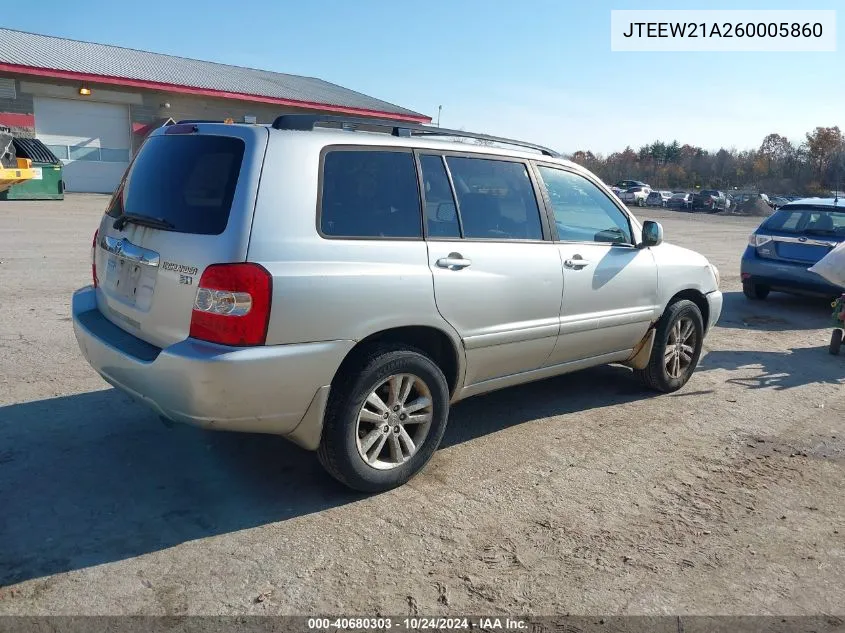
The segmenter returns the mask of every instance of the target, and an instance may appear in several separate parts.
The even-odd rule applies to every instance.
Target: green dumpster
[[[18,185],[14,185],[5,191],[0,193],[0,200],[62,200],[64,196],[64,184],[62,178],[63,166],[60,160],[40,140],[32,138],[17,138],[12,139],[17,158],[29,158],[32,162],[32,168],[36,174],[34,178]]]

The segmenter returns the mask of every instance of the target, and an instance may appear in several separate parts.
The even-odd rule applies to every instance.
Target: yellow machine
[[[35,178],[35,172],[31,167],[31,159],[17,158],[17,167],[4,167],[0,164],[0,192],[7,190],[12,186]]]

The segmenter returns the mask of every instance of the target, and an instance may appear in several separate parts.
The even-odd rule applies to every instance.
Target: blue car
[[[793,201],[781,207],[761,224],[749,238],[749,243],[741,260],[741,276],[744,294],[750,299],[757,300],[765,299],[771,290],[791,293],[838,297],[845,289],[831,284],[820,276],[808,270],[839,243],[845,240],[845,199],[832,199],[813,198]]]

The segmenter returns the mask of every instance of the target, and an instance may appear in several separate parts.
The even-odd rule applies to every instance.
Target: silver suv
[[[604,363],[626,363],[652,388],[667,393],[684,386],[697,364],[706,332],[718,319],[722,305],[718,272],[702,255],[663,242],[659,223],[639,223],[596,176],[542,147],[510,140],[394,122],[288,114],[269,126],[184,121],[159,129],[144,143],[107,208],[93,239],[93,284],[73,294],[73,326],[83,355],[106,381],[137,398],[166,419],[215,429],[278,434],[314,451],[332,476],[356,490],[380,491],[402,484],[424,467],[443,437],[451,404],[471,396]]]

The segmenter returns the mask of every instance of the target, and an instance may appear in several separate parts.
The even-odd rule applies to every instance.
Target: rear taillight
[[[750,235],[748,241],[749,245],[753,247],[758,248],[772,241],[772,237],[767,235],[754,233]]]
[[[98,228],[94,235],[92,245],[92,275],[93,285],[95,288],[98,287],[98,282],[96,262],[96,251],[98,236]]]
[[[190,327],[190,337],[224,345],[243,346],[263,345],[266,341],[272,294],[272,277],[266,269],[255,263],[212,264],[206,268],[201,277],[194,304]]]

